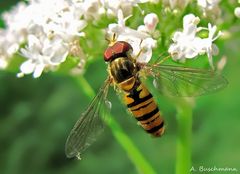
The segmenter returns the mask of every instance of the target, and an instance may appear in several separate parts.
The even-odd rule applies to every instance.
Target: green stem
[[[150,174],[156,174],[156,173],[152,167],[143,156],[139,150],[136,147],[132,141],[122,129],[112,115],[109,114],[106,116],[112,118],[108,121],[106,123],[110,128],[111,129],[114,136],[118,142],[127,153],[129,157],[139,171],[139,173]],[[91,99],[95,96],[95,92],[94,91],[84,77],[80,76],[76,79],[79,86],[86,95],[87,96]]]
[[[178,128],[176,154],[176,174],[188,174],[191,168],[191,147],[192,127],[192,108],[191,104],[184,99],[183,100],[182,98],[181,103],[178,104],[177,109],[177,120]]]

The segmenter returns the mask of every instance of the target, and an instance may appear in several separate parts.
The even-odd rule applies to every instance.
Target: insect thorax
[[[110,72],[114,80],[123,90],[127,90],[132,88],[135,85],[136,81],[136,75],[137,71],[135,63],[129,58],[127,57],[120,57],[115,59],[111,62],[110,63],[109,68],[110,66]]]

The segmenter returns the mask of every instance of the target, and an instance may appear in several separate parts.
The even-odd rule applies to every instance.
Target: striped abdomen
[[[160,114],[158,107],[153,98],[151,94],[146,87],[142,84],[138,78],[137,73],[138,69],[133,60],[127,57],[118,57],[113,59],[110,63],[110,74],[113,78],[113,79],[120,89],[124,91],[124,101],[127,106],[129,110],[139,122],[142,127],[149,133],[155,136],[161,136],[164,131],[164,122]]]
[[[146,131],[154,136],[161,136],[164,132],[164,121],[162,117],[160,116],[160,112],[157,105],[152,96],[152,95],[145,86],[141,83],[137,86],[137,87],[131,90],[131,92],[125,92],[124,101],[127,106],[129,110],[139,122],[140,124]]]

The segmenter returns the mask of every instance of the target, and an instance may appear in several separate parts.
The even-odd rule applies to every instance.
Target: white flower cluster
[[[79,40],[79,37],[84,36],[83,30],[87,25],[89,20],[98,20],[103,13],[114,15],[116,16],[118,9],[122,9],[127,14],[131,13],[132,7],[137,5],[139,3],[147,2],[147,0],[119,0],[115,2],[107,0],[29,0],[28,4],[22,2],[9,12],[3,14],[3,17],[6,24],[6,29],[0,29],[0,68],[6,68],[12,56],[20,50],[20,54],[21,54],[28,59],[20,67],[21,72],[17,76],[22,76],[25,74],[31,74],[32,72],[35,78],[40,76],[44,69],[51,69],[56,67],[66,60],[66,57],[70,54],[78,55],[81,53],[74,53],[73,50],[81,50],[79,43],[75,40]],[[20,49],[20,45],[27,43],[25,47]]]
[[[219,5],[219,4],[221,0],[198,0],[197,2],[199,7],[202,9],[204,17],[205,16],[210,16],[215,18],[219,16],[221,12]]]
[[[156,40],[153,38],[156,33],[155,28],[158,22],[158,18],[156,14],[152,13],[149,14],[145,16],[144,21],[144,25],[140,25],[137,30],[135,30],[126,26],[125,25],[125,21],[130,17],[124,18],[123,19],[123,14],[121,10],[118,10],[118,23],[109,24],[107,31],[107,36],[109,40],[113,39],[117,40],[118,41],[125,41],[129,43],[133,48],[132,56],[138,59],[137,60],[137,61],[142,63],[146,63],[151,59],[152,55],[152,49],[156,47]],[[113,38],[113,36],[116,36],[116,38]]]
[[[173,39],[172,37],[173,42],[170,46],[168,51],[171,55],[174,60],[186,61],[184,60],[194,58],[198,55],[207,54],[211,67],[213,68],[213,63],[212,56],[218,54],[218,50],[217,46],[213,43],[221,34],[221,32],[216,33],[217,28],[209,23],[208,28],[198,27],[197,26],[200,21],[199,17],[197,17],[192,14],[189,14],[183,17],[183,31],[181,32],[179,31],[174,33]],[[197,33],[202,30],[206,30],[209,32],[207,38],[201,38],[197,36]]]
[[[6,23],[7,29],[0,29],[0,69],[6,68],[6,67],[8,64],[9,59],[19,48],[19,44],[25,41],[26,34],[25,27],[27,24],[27,20],[25,16],[24,20],[18,20],[21,18],[20,16],[16,17],[16,20],[15,19],[15,17],[10,14],[12,13],[15,14],[20,14],[20,12],[25,10],[26,9],[26,5],[23,3],[19,3],[17,7],[13,9],[11,13],[7,13],[6,13],[2,16]]]

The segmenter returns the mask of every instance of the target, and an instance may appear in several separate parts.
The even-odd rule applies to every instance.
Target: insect
[[[164,121],[161,115],[158,107],[151,93],[145,85],[143,84],[141,74],[145,74],[146,76],[153,77],[155,86],[156,86],[158,91],[164,94],[169,94],[175,96],[196,96],[217,91],[223,88],[227,85],[226,79],[222,76],[215,72],[208,70],[197,69],[170,65],[164,65],[160,62],[153,64],[138,63],[137,58],[132,57],[131,53],[133,50],[131,45],[124,41],[116,41],[107,48],[104,53],[104,59],[108,64],[108,69],[109,75],[107,79],[87,109],[76,123],[68,136],[65,148],[66,155],[70,158],[75,156],[79,157],[80,154],[94,141],[96,136],[100,133],[103,128],[103,125],[101,117],[101,109],[105,107],[105,102],[110,84],[115,85],[123,93],[122,97],[124,103],[132,114],[140,124],[145,131],[156,137],[161,136],[164,132]]]

